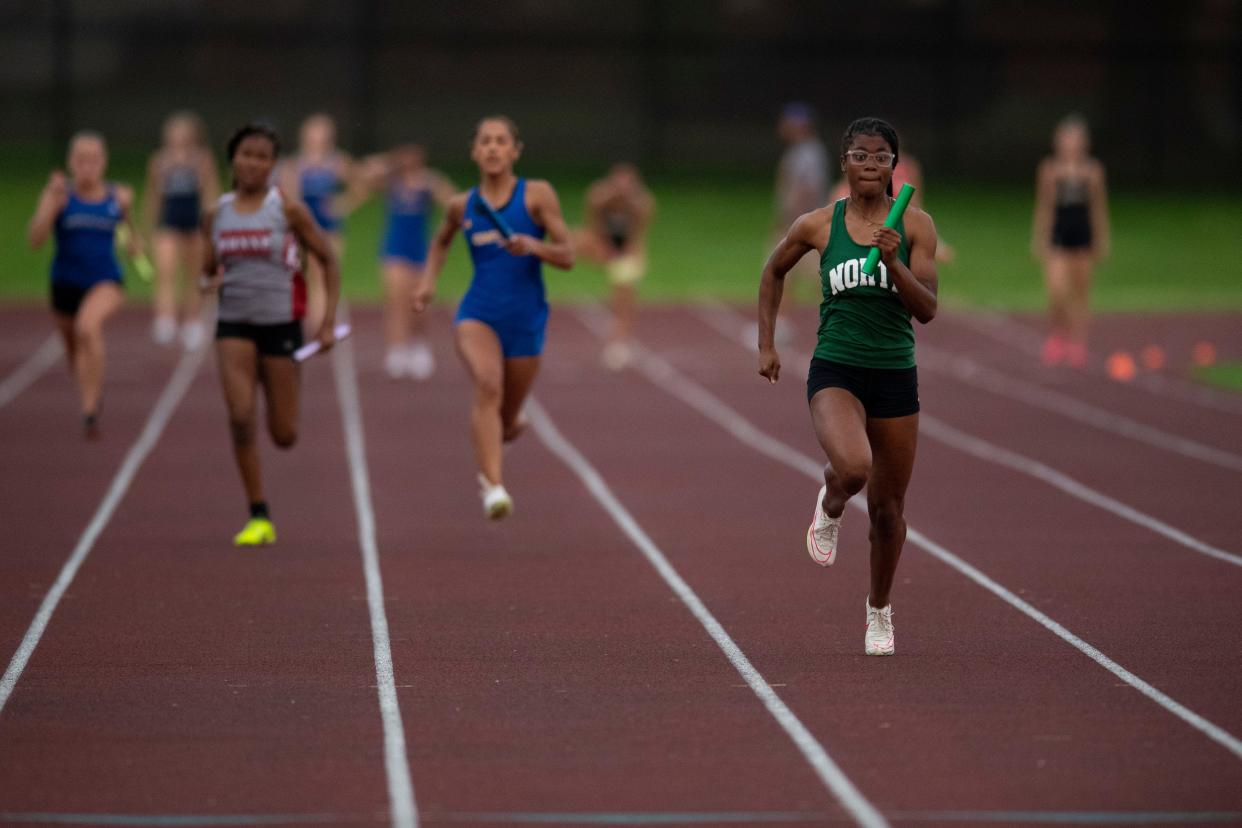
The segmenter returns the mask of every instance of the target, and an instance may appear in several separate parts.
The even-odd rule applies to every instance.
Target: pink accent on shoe
[[[1066,358],[1067,342],[1060,334],[1051,334],[1046,339],[1041,350],[1041,360],[1044,365],[1051,366],[1059,364]]]
[[[1071,342],[1066,345],[1065,350],[1065,358],[1067,363],[1073,368],[1080,369],[1086,366],[1088,356],[1085,344],[1076,342]]]

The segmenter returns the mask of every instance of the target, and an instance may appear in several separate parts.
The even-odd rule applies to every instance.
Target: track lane
[[[984,807],[1000,801],[1036,808],[1081,807],[1124,802],[1126,807],[1156,807],[1176,801],[1193,808],[1210,801],[1235,804],[1239,767],[1198,734],[1129,689],[1116,687],[1114,678],[1026,619],[928,558],[911,550],[899,574],[898,621],[903,657],[889,661],[858,656],[866,562],[855,553],[824,574],[805,559],[801,542],[815,487],[782,471],[769,483],[769,463],[740,446],[730,450],[713,438],[698,437],[699,448],[661,443],[642,456],[649,479],[668,479],[679,494],[676,504],[643,501],[631,449],[614,435],[628,418],[624,433],[674,432],[683,436],[716,427],[669,410],[668,403],[634,388],[627,374],[615,381],[624,388],[626,416],[611,413],[618,405],[581,403],[566,429],[604,472],[680,568],[745,648],[761,654],[756,665],[775,681],[791,680],[787,669],[797,670],[790,701],[869,796],[869,780],[885,787],[884,810],[926,807]],[[793,389],[798,409],[765,400],[752,420],[788,439],[812,442],[800,389]],[[693,352],[685,340],[702,335],[680,320],[644,323],[643,334],[662,339],[684,359]],[[711,514],[710,538],[720,539],[708,557],[680,526],[684,514]],[[817,651],[843,673],[830,686],[809,670]],[[865,527],[854,512],[844,527],[847,548],[865,548]],[[851,758],[884,756],[883,768],[854,769]],[[723,357],[708,341],[694,366]],[[806,503],[788,503],[790,489],[805,490]],[[873,670],[892,670],[880,686],[868,677]],[[1203,763],[1199,770],[1182,776],[1183,760]],[[788,393],[786,382],[772,390],[755,380],[760,392]],[[807,712],[827,697],[835,701],[815,713]],[[727,494],[716,481],[732,481],[735,491]],[[776,408],[798,411],[797,423]],[[911,523],[937,538],[925,521]],[[776,539],[772,529],[781,525],[790,529]],[[969,694],[954,696],[953,688],[969,687]],[[731,402],[736,382],[724,390]],[[1170,751],[1180,767],[1170,771]],[[723,609],[738,604],[750,612]],[[590,348],[587,338],[574,350]]]
[[[337,406],[327,360],[306,367],[301,445],[287,455],[264,449],[265,476],[281,542],[271,549],[239,551],[229,541],[245,517],[245,504],[229,449],[224,409],[210,361],[113,518],[52,622],[0,720],[0,811],[204,814],[345,814],[343,824],[371,823],[388,809],[370,635]]]
[[[506,450],[506,482],[516,500],[516,514],[500,525],[482,519],[466,425],[470,391],[452,352],[447,317],[433,319],[433,343],[442,366],[433,381],[421,384],[392,382],[381,376],[378,326],[361,325],[356,336],[370,466],[378,485],[374,493],[401,703],[420,808],[433,821],[436,814],[633,811],[842,813],[803,759],[696,621],[565,467],[530,434]],[[548,350],[567,357],[549,365],[536,388],[589,396],[600,390],[593,355],[575,358],[560,337],[568,322],[556,311]]]
[[[1239,575],[1231,564],[1200,556],[1150,531],[1071,497],[1038,481],[968,455],[924,435],[906,508],[909,522],[953,549],[974,550],[971,560],[1147,680],[1233,733],[1242,733],[1242,709],[1233,703],[1242,671],[1242,609],[1234,598]],[[814,458],[821,455],[807,421],[801,366],[791,366],[776,389],[744,375],[703,382],[754,422],[770,422],[775,432]],[[1050,422],[1013,404],[990,413],[1014,433],[1035,433],[1052,443],[1077,436],[1072,424]],[[963,393],[943,392],[938,404],[928,403],[929,391],[940,379],[923,377],[920,387],[926,413],[968,425],[980,402]],[[676,316],[653,332],[652,340],[681,354],[688,367],[708,357],[710,346],[693,358],[685,349],[686,328]],[[1234,520],[1232,507],[1221,502],[1206,524],[1188,527],[1210,538]],[[1169,600],[1171,583],[1196,606]],[[795,402],[784,385],[792,379],[799,397]],[[1175,490],[1170,496],[1193,497],[1193,491]]]
[[[179,352],[153,349],[146,339],[144,314],[126,309],[115,321],[109,331],[109,374],[106,382],[102,440],[91,443],[83,439],[76,387],[62,364],[49,370],[0,411],[0,494],[0,523],[8,533],[0,559],[0,653],[6,666],[42,601],[91,518],[177,364]],[[2,315],[7,332],[10,321],[22,335],[14,339],[36,348],[49,323],[44,313],[8,310]]]

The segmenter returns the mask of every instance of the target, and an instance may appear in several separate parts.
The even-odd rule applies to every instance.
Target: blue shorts
[[[427,256],[427,246],[425,240],[420,237],[403,237],[390,235],[385,237],[381,253],[381,260],[398,259],[419,268],[425,264]]]
[[[460,304],[454,320],[456,324],[468,320],[478,321],[492,328],[499,338],[504,359],[540,356],[544,347],[548,310],[546,304],[528,313],[511,313],[501,316],[484,313],[468,292]]]

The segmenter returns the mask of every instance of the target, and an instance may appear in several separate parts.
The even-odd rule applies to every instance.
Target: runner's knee
[[[296,425],[288,424],[273,424],[270,429],[272,439],[276,446],[283,449],[288,449],[292,447],[296,444],[298,437],[298,433]]]
[[[870,460],[864,457],[846,461],[832,467],[838,483],[847,494],[852,495],[862,490],[866,484],[871,470]]]
[[[231,437],[235,445],[241,446],[253,443],[254,439],[254,423],[253,412],[235,411],[230,413],[229,424]]]
[[[485,375],[478,378],[475,384],[475,398],[478,405],[490,407],[499,407],[502,395],[502,383],[498,376]]]
[[[880,539],[890,539],[903,536],[905,531],[904,508],[903,500],[899,498],[882,498],[873,501],[869,505],[870,520],[873,537]]]

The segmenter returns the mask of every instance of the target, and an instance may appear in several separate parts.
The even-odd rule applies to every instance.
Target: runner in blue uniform
[[[466,237],[474,267],[473,280],[456,313],[457,349],[475,386],[471,422],[485,516],[497,520],[510,514],[514,503],[502,484],[502,443],[515,439],[526,425],[520,411],[539,368],[548,313],[542,274],[543,262],[567,270],[574,264],[573,248],[555,189],[546,181],[518,178],[512,170],[522,151],[517,125],[505,116],[484,117],[476,126],[471,155],[481,172],[481,184],[451,199],[444,220],[434,236],[424,274],[413,294],[415,311],[423,311],[431,300],[452,239],[460,228]]]
[[[385,290],[385,311],[384,324],[387,347],[384,364],[385,372],[394,379],[408,376],[416,380],[426,380],[435,372],[434,356],[424,334],[424,317],[411,313],[410,295],[422,275],[427,256],[429,225],[434,207],[445,208],[456,191],[452,183],[438,171],[427,167],[424,148],[415,144],[405,144],[385,153],[366,158],[363,162],[363,174],[368,190],[383,192],[385,196],[387,219],[380,252],[382,277]]]
[[[59,170],[51,172],[28,228],[28,240],[32,248],[39,248],[54,234],[56,249],[51,270],[51,303],[59,331],[63,338],[68,362],[78,384],[86,437],[93,440],[99,437],[98,421],[105,370],[104,322],[123,304],[121,269],[115,255],[116,229],[119,224],[129,224],[134,195],[129,187],[106,181],[107,151],[102,135],[84,130],[71,139],[68,157],[69,179]],[[130,255],[138,255],[141,243],[130,226]]]
[[[350,156],[337,147],[335,122],[326,114],[321,113],[309,116],[300,127],[298,156],[278,165],[277,180],[284,194],[303,202],[319,227],[328,238],[338,262],[344,253],[343,225],[345,216],[361,201],[356,164]],[[325,310],[326,297],[323,271],[319,261],[313,257],[306,262],[307,300],[304,322],[306,333],[313,334],[320,329]]]

